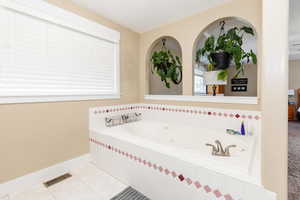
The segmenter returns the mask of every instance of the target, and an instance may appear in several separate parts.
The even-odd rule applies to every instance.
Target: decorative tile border
[[[157,171],[163,174],[171,177],[177,181],[187,185],[193,187],[198,190],[201,190],[206,193],[214,195],[216,198],[221,199],[221,197],[226,200],[234,200],[232,196],[229,194],[222,193],[219,189],[214,189],[210,186],[209,185],[201,184],[198,180],[194,180],[189,177],[187,177],[183,174],[176,172],[165,167],[163,167],[157,164],[130,153],[127,152],[108,144],[103,143],[95,139],[91,138],[90,137],[90,142],[103,148],[126,158],[133,161],[137,164],[139,164],[143,166]]]
[[[157,111],[169,112],[182,113],[186,113],[198,115],[209,116],[221,117],[225,118],[240,119],[259,120],[262,118],[258,115],[248,114],[243,114],[236,112],[226,112],[214,111],[213,109],[209,109],[199,108],[195,107],[189,108],[182,106],[162,105],[155,105],[151,104],[153,105],[135,105],[116,106],[114,109],[113,107],[107,108],[98,108],[100,109],[94,111],[94,114],[115,113],[114,112],[126,111],[138,109],[140,110]]]

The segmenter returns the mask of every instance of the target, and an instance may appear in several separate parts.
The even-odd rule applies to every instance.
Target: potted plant
[[[182,81],[182,64],[180,59],[178,56],[174,56],[171,52],[171,51],[166,48],[166,39],[162,39],[162,49],[159,51],[155,51],[152,56],[151,59],[152,66],[151,71],[153,75],[154,71],[158,76],[160,76],[162,82],[164,82],[166,87],[170,89],[170,82],[172,82],[175,84],[180,84]]]
[[[255,36],[254,32],[252,28],[247,26],[240,27],[234,27],[225,32],[225,20],[220,23],[220,32],[218,37],[213,36],[209,36],[205,42],[203,47],[198,50],[196,54],[196,62],[200,64],[201,57],[206,57],[209,63],[208,71],[219,70],[218,75],[218,80],[226,80],[228,75],[227,69],[230,65],[232,61],[235,66],[236,72],[234,78],[238,78],[242,72],[244,75],[244,60],[248,63],[252,62],[253,64],[257,64],[257,57],[255,53],[251,49],[248,53],[243,49],[244,37],[247,34]]]

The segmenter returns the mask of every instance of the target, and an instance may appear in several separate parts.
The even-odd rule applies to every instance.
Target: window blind
[[[67,27],[30,15],[0,6],[0,97],[30,97],[73,96],[114,95],[118,95],[118,52],[119,44],[115,42],[103,39],[91,34]]]

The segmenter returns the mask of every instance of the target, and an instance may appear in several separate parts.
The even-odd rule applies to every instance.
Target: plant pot
[[[227,80],[223,81],[224,80],[218,80],[218,74],[222,71],[220,70],[216,71],[210,71],[204,72],[204,76],[205,84],[208,85],[227,85]]]
[[[216,70],[222,70],[226,69],[230,66],[231,58],[230,54],[226,52],[220,52],[216,53],[212,53],[211,56],[212,59],[215,64],[215,66],[214,66]]]

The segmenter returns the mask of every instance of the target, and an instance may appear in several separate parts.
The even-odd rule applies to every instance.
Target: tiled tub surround
[[[166,199],[216,199],[235,200],[274,199],[274,194],[267,191],[260,185],[260,113],[252,111],[228,110],[193,107],[136,104],[134,105],[125,105],[94,108],[90,110],[90,134],[91,154],[99,167],[124,182],[135,187],[153,200]],[[104,118],[131,112],[142,113],[142,121],[111,128],[105,128]],[[231,150],[233,156],[229,158],[211,157],[211,149],[205,146],[205,143],[213,143],[215,139],[219,139],[225,145],[235,144],[239,147]],[[234,136],[225,134],[227,128],[239,130],[242,121],[244,121],[246,129],[251,133],[247,136]]]

